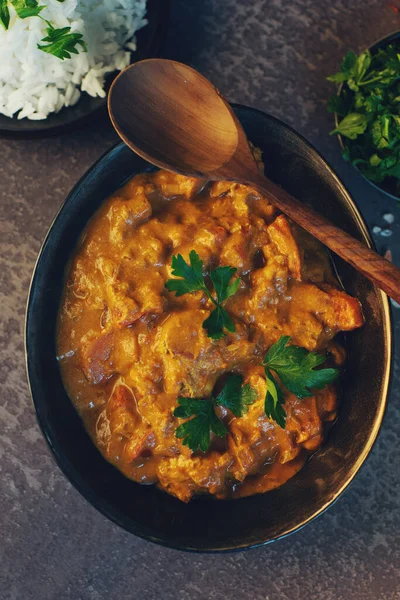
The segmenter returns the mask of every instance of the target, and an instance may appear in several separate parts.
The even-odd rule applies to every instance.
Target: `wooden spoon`
[[[121,138],[132,150],[158,167],[186,175],[216,180],[229,180],[253,186],[266,196],[271,203],[364,275],[400,304],[400,269],[348,234],[333,225],[324,217],[299,201],[260,173],[251,151],[244,131],[230,106],[208,80],[191,67],[174,61],[159,59],[149,59],[132,65],[123,71],[113,82],[108,96],[108,110],[114,127]]]

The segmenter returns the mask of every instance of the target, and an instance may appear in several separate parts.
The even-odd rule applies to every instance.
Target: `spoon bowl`
[[[191,176],[205,176],[213,180],[212,175],[228,163],[237,150],[239,135],[235,118],[230,108],[208,80],[187,65],[167,60],[153,60],[149,59],[130,66],[114,81],[109,97],[109,112],[114,127],[126,144],[142,157],[163,169],[167,164],[169,169]],[[180,101],[179,105],[175,102],[174,89],[179,93]],[[140,102],[132,102],[132,90],[135,90],[135,98],[140,98]],[[155,88],[158,95],[157,102],[154,102]],[[142,114],[146,105],[146,115]],[[149,127],[149,122],[157,125]]]

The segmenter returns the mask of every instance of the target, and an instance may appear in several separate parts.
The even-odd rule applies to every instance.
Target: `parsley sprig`
[[[45,7],[45,5],[39,5],[38,0],[0,0],[0,23],[5,30],[8,30],[10,21],[9,2],[13,7],[18,17],[22,19],[33,17],[37,17],[46,22],[47,26],[46,31],[47,35],[41,40],[42,44],[37,44],[38,49],[55,56],[62,60],[67,58],[71,58],[71,54],[78,54],[79,50],[78,45],[83,52],[87,52],[87,46],[81,33],[71,33],[71,27],[56,28],[53,24],[42,17],[40,13]],[[57,0],[62,3],[65,0]]]
[[[176,437],[184,439],[182,443],[195,452],[199,449],[204,452],[208,450],[210,443],[210,432],[220,437],[224,437],[228,431],[226,427],[218,417],[215,411],[215,407],[220,405],[232,411],[235,416],[239,417],[246,413],[249,406],[255,402],[258,393],[248,384],[243,386],[243,377],[238,374],[229,374],[222,390],[217,396],[210,399],[178,397],[178,406],[174,412],[174,417],[190,419],[176,428]]]
[[[210,278],[216,294],[216,298],[213,297],[205,282],[205,277],[203,273],[203,262],[193,249],[189,255],[189,265],[180,254],[172,257],[172,274],[182,279],[169,279],[166,283],[166,287],[171,292],[175,292],[176,297],[189,293],[200,291],[204,292],[216,307],[211,313],[209,317],[203,322],[203,326],[207,331],[208,336],[214,339],[221,339],[225,334],[224,330],[231,332],[235,332],[236,328],[232,319],[222,305],[226,300],[237,292],[241,280],[238,278],[230,282],[237,269],[232,267],[226,266],[220,267],[210,271]]]
[[[263,362],[266,376],[267,388],[265,403],[265,413],[284,429],[286,422],[286,414],[283,406],[284,394],[276,378],[277,375],[281,383],[291,392],[301,399],[312,395],[312,389],[321,389],[335,380],[340,372],[336,369],[330,368],[315,370],[315,368],[325,362],[326,357],[315,352],[309,352],[304,348],[288,344],[290,336],[282,336],[268,351]]]
[[[376,183],[381,184],[391,193],[400,194],[400,49],[392,44],[372,54],[368,50],[358,56],[353,52],[348,52],[343,60],[340,72],[328,77],[329,81],[344,84],[340,95],[333,95],[328,104],[328,109],[336,114],[341,118],[336,129],[330,134],[341,134],[345,139],[344,158],[352,162],[367,178]]]
[[[66,58],[71,58],[71,53],[78,54],[79,50],[77,48],[78,44],[83,51],[87,52],[87,46],[83,39],[82,33],[70,33],[72,27],[67,27],[55,29],[50,22],[46,21],[48,26],[46,30],[47,34],[48,35],[41,40],[47,44],[43,45],[38,44],[39,49],[45,52],[53,55],[63,60]]]
[[[321,389],[335,380],[340,372],[335,368],[315,369],[327,359],[323,355],[308,351],[304,348],[287,344],[291,341],[289,336],[283,336],[268,350],[263,362],[267,386],[264,409],[267,416],[284,429],[286,425],[286,413],[284,407],[284,393],[281,384],[300,399],[311,396],[314,389]],[[231,411],[237,417],[242,417],[248,410],[249,405],[253,404],[257,398],[257,391],[248,384],[243,386],[243,376],[231,373],[227,377],[224,387],[218,395],[209,399],[178,397],[178,406],[174,412],[174,417],[189,419],[176,428],[176,437],[183,439],[182,443],[195,452],[199,449],[204,452],[208,450],[210,443],[211,432],[220,437],[224,437],[228,432],[227,428],[218,417],[215,411],[216,406],[223,406]],[[189,287],[194,283],[187,281]]]

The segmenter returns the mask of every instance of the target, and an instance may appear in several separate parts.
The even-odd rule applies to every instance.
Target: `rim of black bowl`
[[[400,40],[400,30],[397,30],[381,38],[372,44],[367,48],[363,51],[369,50],[371,53],[378,49],[396,41]],[[359,170],[357,166],[352,164],[352,167],[360,174],[363,179],[367,182],[374,188],[385,195],[394,200],[398,202],[400,201],[400,196],[396,196],[373,182],[369,179]],[[341,148],[343,152],[345,148],[345,145],[343,141],[343,137],[339,134],[337,134],[337,138]],[[337,128],[339,123],[338,113],[334,113],[335,128]],[[338,86],[337,93],[339,97],[343,89],[344,84],[342,83]]]
[[[17,139],[31,139],[49,137],[73,131],[102,118],[107,115],[107,98],[91,97],[87,93],[83,93],[75,106],[62,108],[60,112],[51,114],[44,120],[40,121],[25,119],[18,120],[16,117],[10,118],[0,114],[0,138]],[[137,50],[131,55],[131,64],[137,61],[158,56],[162,53],[165,44],[172,0],[147,0],[147,13],[148,23],[136,33],[137,43]],[[108,76],[106,80],[106,93],[109,88],[118,71]]]
[[[35,386],[32,382],[30,373],[35,349],[30,344],[29,337],[31,313],[30,309],[34,299],[37,272],[43,253],[47,246],[54,226],[64,211],[68,209],[68,204],[87,178],[94,174],[107,156],[126,144],[118,143],[103,154],[85,173],[74,186],[57,212],[49,227],[40,249],[34,268],[29,289],[25,321],[25,334],[24,338],[25,348],[26,368],[29,388],[39,426],[57,464],[66,477],[86,500],[103,515],[118,526],[144,540],[173,549],[197,553],[229,553],[252,549],[278,541],[298,531],[321,515],[338,500],[351,483],[365,462],[375,443],[381,427],[386,408],[391,379],[393,355],[393,343],[391,310],[388,297],[383,291],[377,289],[382,301],[382,312],[386,335],[387,357],[384,373],[379,411],[375,419],[369,438],[346,480],[325,504],[311,515],[283,533],[269,539],[248,544],[222,547],[199,548],[168,542],[132,527],[128,528],[114,511],[94,493],[85,480],[77,474],[74,465],[64,457],[62,450],[53,441],[35,396]],[[325,167],[340,189],[346,200],[346,204],[365,241],[369,247],[376,248],[367,226],[351,196],[333,169],[321,154],[300,134],[287,124],[264,112],[244,105],[232,104],[232,107],[258,113],[264,118],[269,119],[296,136],[321,160]]]

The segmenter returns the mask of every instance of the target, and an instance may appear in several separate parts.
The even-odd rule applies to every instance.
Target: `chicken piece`
[[[121,188],[112,196],[112,199],[116,198],[121,198],[125,200],[129,200],[139,195],[143,195],[144,194],[148,197],[155,193],[155,185],[153,181],[153,174],[149,172],[145,172],[137,175],[132,178]]]
[[[272,224],[268,226],[267,230],[271,240],[275,247],[274,256],[279,255],[286,257],[287,261],[289,276],[299,281],[301,280],[301,262],[299,249],[293,235],[288,221],[284,215],[279,215]],[[267,251],[265,258],[268,262],[269,257],[268,255],[269,247],[266,247]]]
[[[226,347],[221,349],[221,353],[225,360],[227,364],[226,368],[228,369],[241,364],[242,363],[246,363],[254,359],[256,347],[256,343],[248,341],[245,337],[237,342],[231,342],[232,337],[230,334],[227,338],[229,342]]]
[[[114,198],[107,215],[110,223],[110,232],[109,237],[111,243],[120,246],[131,233],[133,228],[147,220],[152,215],[152,208],[144,192],[128,200],[120,198]]]
[[[164,281],[162,277],[156,273],[151,284],[142,276],[142,272],[138,269],[135,261],[123,258],[118,266],[114,261],[101,257],[97,257],[95,264],[103,276],[105,284],[99,286],[97,297],[102,297],[103,303],[103,313],[101,319],[102,328],[109,329],[115,326],[122,327],[129,327],[144,316],[149,314],[153,315],[158,314],[163,310],[164,302],[160,294],[163,289]]]
[[[243,231],[249,228],[250,224],[249,217],[249,209],[246,200],[248,194],[229,194],[220,196],[214,200],[214,202],[208,206],[207,216],[215,221],[227,231],[232,234],[233,233]]]
[[[103,383],[113,375],[115,371],[110,363],[110,358],[114,340],[114,333],[110,332],[93,338],[88,335],[82,338],[80,351],[81,367],[88,381],[95,385]]]
[[[71,273],[67,285],[72,294],[73,298],[84,301],[86,306],[95,309],[103,309],[103,300],[102,295],[104,278],[100,272],[88,276],[88,265],[93,263],[93,259],[88,253],[84,253],[83,256],[75,260],[71,267]]]
[[[319,314],[324,314],[324,322],[330,327],[339,331],[349,331],[360,327],[364,325],[364,318],[359,300],[340,290],[329,284],[320,284],[318,288],[324,293],[328,294],[330,301],[330,308],[325,312],[319,307]]]
[[[131,329],[125,330],[116,330],[94,336],[92,335],[87,335],[81,340],[80,357],[80,363],[83,370],[88,381],[94,384],[104,383],[113,375],[121,371],[121,373],[131,366],[138,359],[138,354],[137,339],[135,334]]]
[[[114,333],[114,341],[111,356],[112,365],[116,372],[121,374],[129,372],[133,365],[137,362],[139,354],[137,335],[136,331],[130,328],[116,330]]]
[[[204,185],[205,181],[201,179],[191,177],[187,177],[179,174],[175,174],[165,171],[160,170],[154,175],[153,180],[163,196],[167,198],[173,198],[179,196],[183,196],[189,200],[196,194],[197,194]]]
[[[294,434],[296,444],[300,444],[305,448],[309,450],[314,450],[321,445],[323,438],[323,431],[322,422],[318,412],[316,398],[313,396],[301,399],[288,392],[285,395],[285,409],[287,416],[286,429]],[[292,460],[293,456],[288,459]]]
[[[301,264],[299,251],[293,236],[288,222],[284,216],[280,215],[267,229],[271,242],[261,248],[266,262],[265,266],[252,272],[250,278],[252,286],[252,295],[249,304],[251,309],[261,308],[268,304],[277,304],[281,295],[287,293],[288,283],[290,278],[294,278],[300,281],[301,273]]]
[[[114,281],[117,272],[118,266],[116,262],[110,258],[105,256],[99,256],[95,258],[95,267],[99,270],[103,277],[106,284],[108,284]]]
[[[157,350],[162,358],[164,373],[164,388],[166,393],[177,394],[195,397],[205,397],[210,395],[219,374],[219,370],[223,364],[218,345],[213,342],[202,325],[204,321],[209,315],[209,311],[203,310],[184,310],[179,312],[172,312],[160,327],[157,343]]]
[[[292,301],[281,307],[281,315],[284,320],[283,331],[285,335],[290,335],[294,344],[300,345],[310,350],[314,350],[325,345],[338,331],[349,331],[364,325],[364,319],[359,301],[345,293],[330,286],[326,286],[322,289],[312,284],[297,285],[293,282],[288,293]]]
[[[105,409],[98,419],[96,426],[97,441],[106,447],[107,456],[122,461],[126,464],[130,464],[140,457],[147,455],[156,443],[155,435],[151,428],[149,423],[145,421],[138,411],[135,398],[131,389],[120,378],[115,385],[108,401]]]
[[[119,266],[117,274],[113,283],[107,287],[107,295],[106,302],[108,307],[111,312],[111,320],[113,324],[122,327],[129,327],[143,317],[149,317],[163,313],[165,305],[165,299],[162,294],[165,285],[164,278],[156,270],[152,275],[151,281],[145,276],[145,272],[138,269],[135,261],[127,259],[123,259]]]
[[[231,194],[235,188],[237,184],[233,182],[227,181],[217,181],[210,186],[209,191],[211,197],[216,198],[227,194]]]
[[[162,459],[159,464],[158,469],[159,485],[168,492],[176,496],[182,501],[187,502],[190,500],[194,493],[208,492],[214,494],[221,490],[225,484],[226,472],[229,465],[232,459],[227,452],[222,454],[215,452],[211,452],[205,456],[181,455],[174,458]]]
[[[134,435],[125,444],[123,451],[123,458],[124,462],[129,464],[142,457],[146,457],[150,456],[156,443],[155,435],[151,428],[145,425],[136,429]]]
[[[106,406],[106,414],[109,420],[111,434],[121,436],[128,439],[132,436],[139,423],[140,419],[138,413],[135,399],[132,392],[129,387],[125,385],[119,380],[115,385]]]
[[[286,293],[288,287],[289,273],[286,258],[280,255],[275,256],[268,251],[263,247],[263,253],[269,255],[269,259],[265,267],[253,271],[250,276],[251,288],[251,294],[248,303],[250,311],[252,311],[263,308],[270,304],[274,305],[278,303],[281,295]]]
[[[278,320],[281,324],[280,329],[281,334],[290,336],[293,344],[303,347],[310,351],[321,347],[325,344],[326,340],[331,338],[334,334],[329,331],[324,329],[324,325],[317,312],[305,310],[299,305],[295,307],[291,304],[279,308],[279,313]]]
[[[250,271],[253,265],[253,258],[249,250],[251,239],[244,231],[240,230],[231,234],[223,246],[220,255],[220,266],[224,265],[234,267],[238,269],[240,273]]]
[[[160,231],[163,226],[155,218],[150,221],[145,223],[137,228],[134,237],[125,240],[123,257],[127,260],[132,261],[136,268],[149,268],[163,266],[166,250]]]
[[[116,325],[122,327],[126,327],[130,326],[142,317],[144,313],[137,302],[130,296],[130,285],[125,282],[118,284],[118,283],[108,286],[107,291],[107,300],[104,321],[108,327]]]

